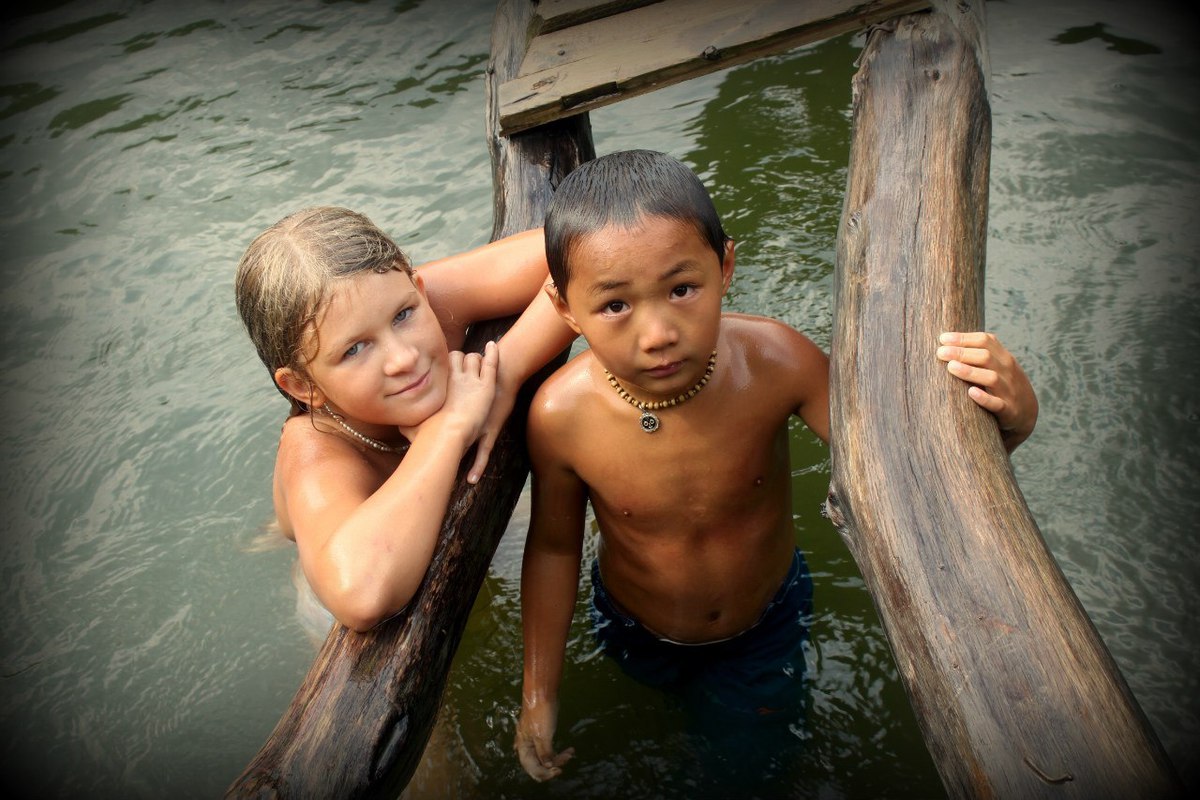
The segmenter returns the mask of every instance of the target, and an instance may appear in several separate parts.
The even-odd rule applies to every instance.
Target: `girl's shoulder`
[[[275,507],[275,516],[285,537],[295,540],[297,528],[304,528],[303,518],[311,509],[314,500],[319,505],[343,497],[352,497],[361,501],[375,492],[395,469],[395,463],[385,463],[374,454],[361,452],[355,445],[331,431],[325,431],[307,415],[289,417],[280,433],[280,445],[275,457],[275,474],[272,478],[271,492]]]
[[[363,452],[353,444],[334,432],[322,429],[307,415],[292,416],[285,422],[281,431],[275,466],[273,483],[276,512],[281,525],[290,538],[294,521],[288,519],[289,498],[312,492],[327,496],[344,492],[372,494],[395,468],[395,463],[387,463],[377,454]]]
[[[281,431],[276,461],[277,473],[281,467],[290,471],[307,472],[316,469],[323,471],[331,467],[337,470],[347,469],[389,473],[396,467],[385,456],[368,451],[307,415],[296,415],[286,420]]]

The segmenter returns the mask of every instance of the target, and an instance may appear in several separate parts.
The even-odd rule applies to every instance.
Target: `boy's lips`
[[[652,377],[659,378],[669,377],[677,372],[681,369],[683,361],[672,361],[646,370],[647,374],[651,375]]]

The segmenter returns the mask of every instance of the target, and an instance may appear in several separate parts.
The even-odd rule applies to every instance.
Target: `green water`
[[[290,578],[294,549],[260,547],[276,433],[286,411],[238,326],[232,303],[232,267],[253,234],[297,206],[333,202],[366,211],[419,261],[484,242],[490,230],[491,174],[483,138],[483,80],[491,13],[490,2],[78,2],[6,18],[0,36],[0,372],[3,376],[0,705],[2,782],[39,796],[206,797],[219,796],[266,739],[312,661],[314,624]],[[1200,747],[1195,520],[1200,514],[1200,354],[1195,212],[1199,193],[1196,14],[1165,3],[1008,1],[988,3],[994,123],[986,320],[1028,368],[1043,405],[1038,431],[1013,457],[1018,479],[1044,537],[1190,787],[1200,786],[1192,756]],[[630,100],[591,115],[597,152],[643,146],[676,154],[703,176],[740,247],[731,308],[780,317],[828,347],[834,244],[849,142],[849,83],[861,40],[846,36]],[[579,753],[559,782],[532,785],[510,752],[520,681],[519,561],[523,531],[519,519],[502,542],[451,674],[442,733],[449,797],[700,797],[708,786],[674,711],[596,654],[582,623],[572,630],[559,737]],[[745,795],[831,797],[940,797],[941,791],[855,563],[818,509],[828,481],[828,451],[799,428],[792,437],[797,540],[806,548],[816,583],[808,725],[792,734],[793,774]]]

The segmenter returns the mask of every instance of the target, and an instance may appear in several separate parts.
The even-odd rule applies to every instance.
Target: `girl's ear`
[[[554,283],[547,283],[544,287],[545,292],[549,297],[554,308],[560,316],[577,335],[581,335],[582,332],[573,315],[564,297],[563,298]]]
[[[735,243],[732,238],[728,238],[725,243],[724,250],[724,256],[721,263],[722,285],[722,296],[728,291],[734,273],[735,263]]]
[[[305,376],[288,367],[283,367],[276,370],[274,374],[275,382],[285,393],[313,409],[325,404],[326,399],[321,391]]]

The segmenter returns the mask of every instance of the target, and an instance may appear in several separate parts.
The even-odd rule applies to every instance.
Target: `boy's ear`
[[[732,238],[728,238],[725,243],[724,248],[724,256],[721,263],[722,285],[722,296],[727,292],[731,284],[735,266],[735,243]]]
[[[299,374],[290,367],[283,367],[275,370],[274,377],[277,386],[290,396],[314,409],[324,404],[326,399],[321,391],[306,377]]]
[[[547,283],[544,287],[546,294],[550,297],[552,304],[557,312],[574,332],[578,335],[583,334],[565,300],[560,294],[555,284],[551,283]]]

